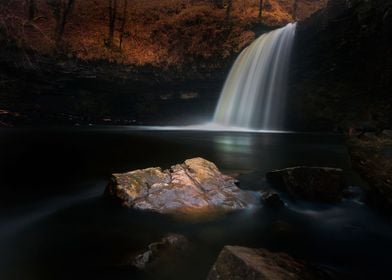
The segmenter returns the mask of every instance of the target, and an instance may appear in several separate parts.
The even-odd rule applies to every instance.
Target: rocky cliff
[[[330,0],[326,8],[299,24],[293,62],[289,110],[293,126],[304,129],[323,130],[346,130],[350,128],[356,128],[368,130],[390,127],[392,123],[392,25],[392,1],[378,0]]]

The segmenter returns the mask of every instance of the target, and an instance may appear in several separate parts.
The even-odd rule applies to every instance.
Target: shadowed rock
[[[373,139],[365,139],[358,137],[351,138],[347,141],[352,165],[369,184],[363,187],[365,191],[365,201],[374,207],[390,215],[392,214],[392,137],[387,137],[384,131],[382,134]]]
[[[273,253],[263,249],[257,249],[235,246],[225,246],[220,253],[218,258],[209,273],[207,280],[216,280],[220,279],[231,280],[260,280],[264,279],[275,280],[289,280],[332,279],[332,275],[328,272],[308,264],[300,260],[295,259],[284,253]]]
[[[113,174],[110,182],[105,192],[106,196],[117,198],[123,206],[136,209],[155,211],[161,213],[175,212],[186,213],[200,213],[209,212],[212,210],[222,210],[226,211],[246,208],[251,203],[252,197],[251,193],[240,190],[236,185],[237,181],[233,178],[222,174],[218,169],[215,164],[204,159],[200,158],[188,159],[183,163],[172,166],[169,170],[163,170],[158,167],[137,170],[121,174]]]
[[[392,130],[388,129],[382,131],[382,136],[390,138],[392,138]]]
[[[343,172],[341,169],[324,167],[303,167],[295,167],[278,170],[267,173],[266,176],[267,180],[275,187],[287,191],[292,196],[303,199],[315,201],[328,202],[338,202],[343,198],[344,182]]]
[[[274,192],[266,191],[267,192],[262,192],[261,195],[262,201],[264,205],[270,208],[279,208],[284,206],[284,203],[278,194]]]
[[[179,252],[184,251],[188,246],[188,241],[186,237],[182,235],[176,234],[170,234],[164,237],[160,241],[149,244],[147,249],[139,254],[131,260],[131,265],[139,269],[145,269],[151,262],[155,261],[159,261],[160,258],[170,258],[175,259]]]

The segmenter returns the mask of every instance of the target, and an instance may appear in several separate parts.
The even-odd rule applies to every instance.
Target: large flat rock
[[[332,277],[330,273],[319,268],[306,263],[303,261],[295,259],[287,254],[283,253],[273,253],[263,249],[258,249],[236,246],[225,246],[219,255],[217,260],[210,271],[207,280],[257,280],[299,280],[322,279],[331,279]]]
[[[172,166],[170,169],[166,170],[156,167],[119,174],[113,174],[111,180],[106,189],[105,194],[110,197],[116,198],[123,206],[136,209],[153,211],[161,213],[175,212],[190,213],[218,210],[228,211],[246,208],[252,203],[252,193],[243,191],[236,186],[236,179],[221,173],[215,164],[204,159],[200,158],[187,159],[184,163]]]

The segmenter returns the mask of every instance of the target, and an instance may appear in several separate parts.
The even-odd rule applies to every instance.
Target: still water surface
[[[182,220],[150,213],[143,213],[117,207],[101,197],[111,173],[153,166],[169,167],[188,158],[200,156],[214,162],[226,173],[239,175],[241,188],[255,190],[268,188],[263,178],[265,172],[273,169],[299,165],[327,166],[344,168],[349,185],[358,186],[364,184],[350,168],[347,151],[340,136],[332,135],[281,133],[248,133],[201,131],[162,131],[122,127],[110,128],[9,129],[0,131],[0,279],[204,279],[222,247],[227,244],[266,248],[271,250],[288,252],[294,256],[329,267],[339,272],[347,279],[383,279],[392,263],[390,256],[392,245],[392,222],[365,206],[361,201],[361,193],[338,204],[327,205],[294,201],[282,194],[287,206],[280,210],[267,209],[261,205],[242,211],[217,218],[204,220]],[[121,265],[133,252],[145,248],[149,243],[159,240],[165,233],[178,233],[186,235],[191,244],[187,252],[179,259],[170,259],[156,264],[146,274]]]

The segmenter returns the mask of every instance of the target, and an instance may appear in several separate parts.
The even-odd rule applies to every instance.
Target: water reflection
[[[249,154],[252,152],[253,144],[253,138],[252,138],[248,135],[218,135],[213,138],[213,142],[217,150],[222,152],[235,153],[244,153]]]
[[[212,138],[212,142],[215,154],[219,157],[220,161],[227,163],[227,168],[228,166],[230,170],[234,167],[241,169],[241,172],[247,172],[252,171],[256,168],[258,164],[257,159],[252,156],[255,152],[256,138],[250,134],[226,133],[224,134],[214,134]]]
[[[0,184],[5,195],[0,196],[1,208],[7,203],[12,210],[19,204],[26,205],[25,201],[19,201],[20,194],[39,204],[40,208],[26,216],[12,215],[14,223],[0,223],[0,279],[58,279],[58,275],[62,275],[62,279],[140,279],[133,271],[118,269],[116,260],[159,240],[165,234],[172,232],[189,236],[192,246],[189,257],[182,260],[167,278],[162,277],[168,266],[160,266],[158,272],[148,279],[204,279],[223,246],[227,244],[266,248],[275,251],[283,251],[310,261],[328,264],[354,272],[352,279],[374,278],[375,273],[388,272],[392,242],[392,228],[390,222],[385,221],[366,206],[358,203],[358,197],[346,200],[339,204],[327,206],[289,200],[282,194],[287,206],[279,210],[258,206],[205,221],[185,221],[155,214],[124,209],[101,199],[106,179],[111,173],[155,166],[169,167],[188,158],[200,156],[215,162],[219,168],[240,174],[241,188],[260,191],[265,173],[273,169],[299,165],[312,165],[340,167],[346,171],[350,169],[347,151],[338,136],[294,134],[228,132],[216,131],[204,132],[186,131],[122,130],[116,127],[43,131],[6,131],[2,136],[0,155]],[[52,200],[56,189],[61,199]],[[63,173],[69,178],[61,186],[58,182],[64,180]],[[20,178],[20,170],[24,170],[26,179]],[[4,216],[11,217],[9,211],[4,211]],[[75,192],[75,196],[69,196],[71,190]],[[42,170],[46,173],[43,181]]]

